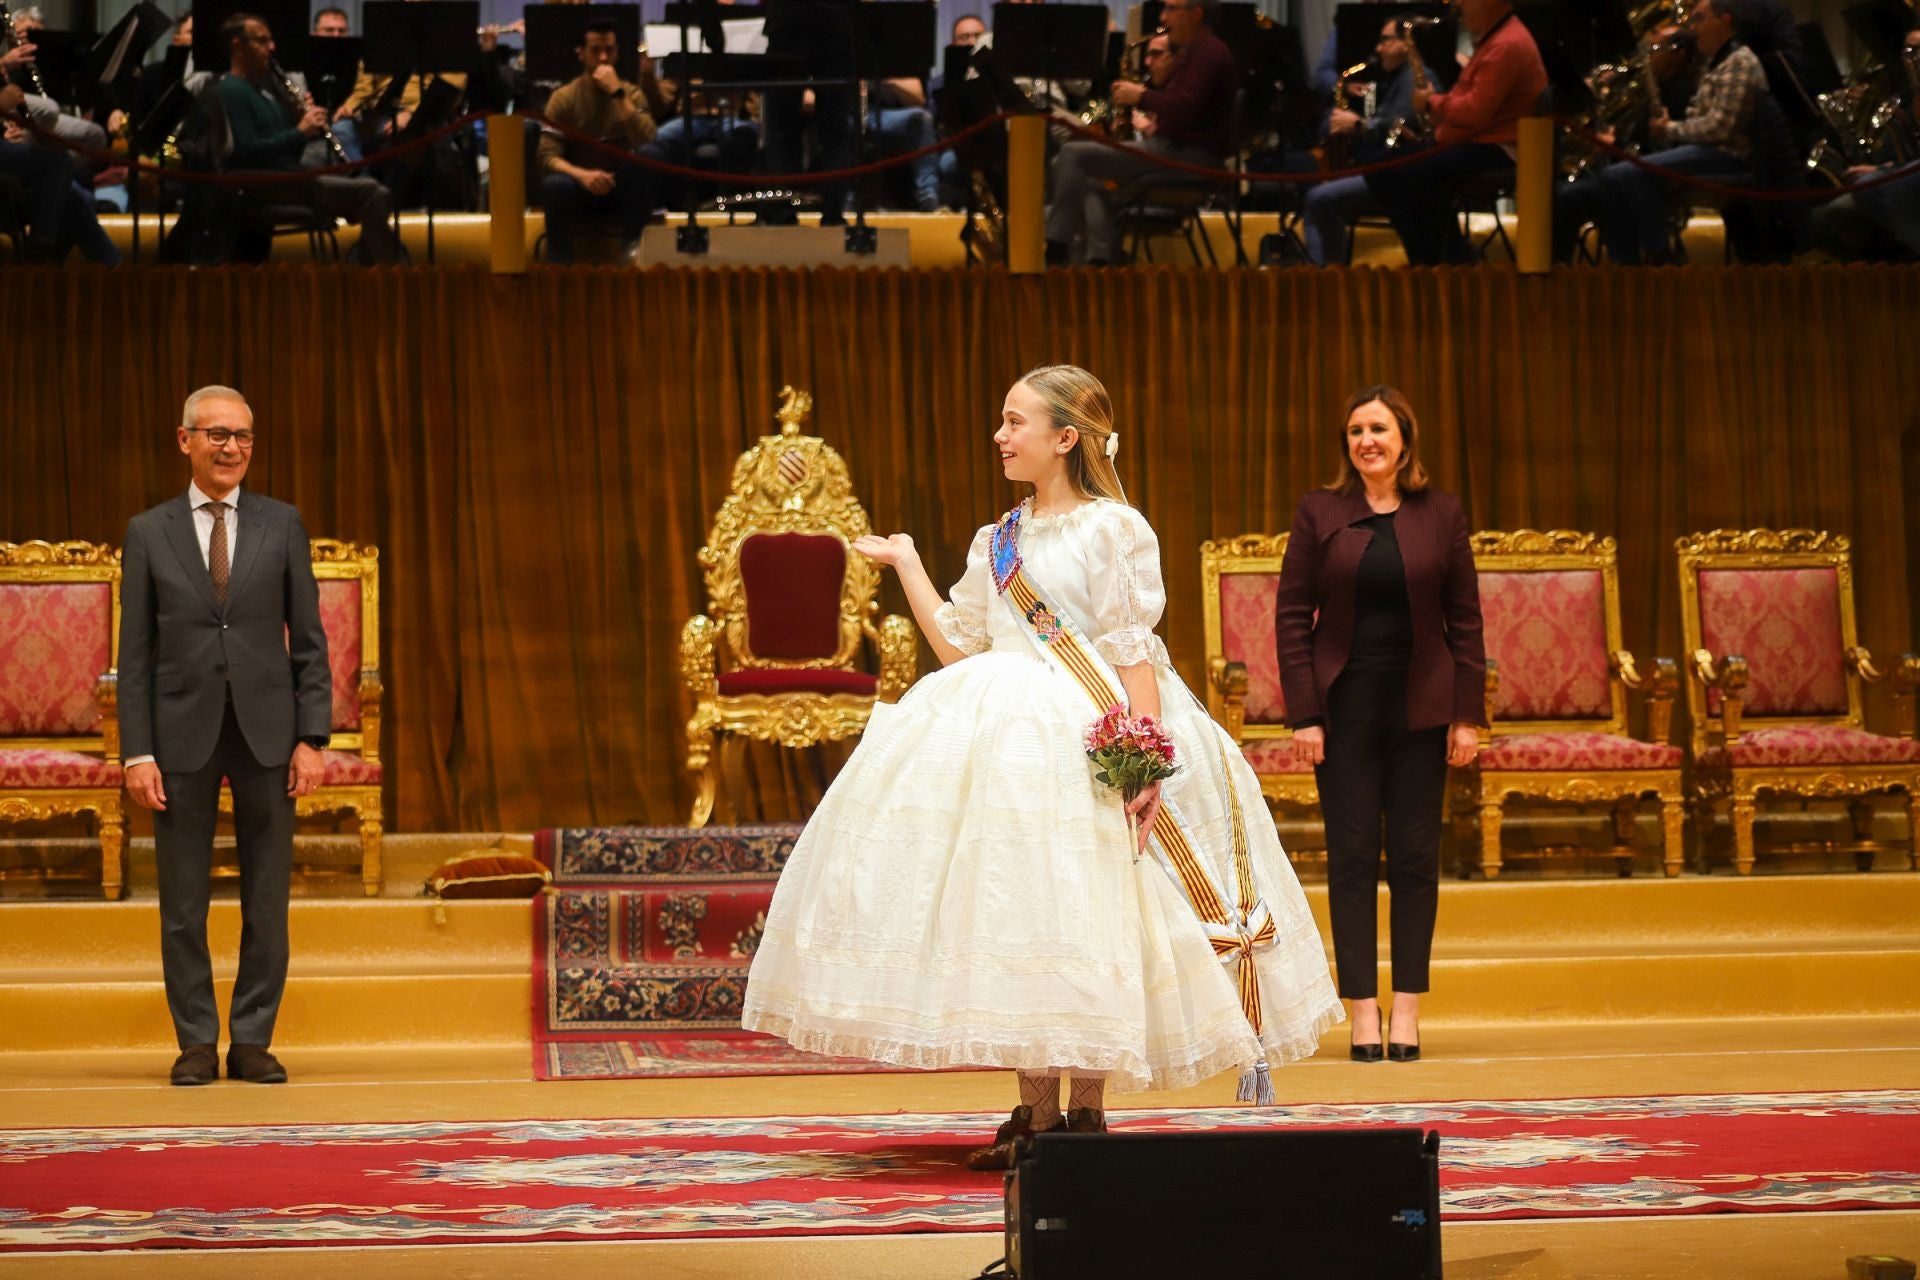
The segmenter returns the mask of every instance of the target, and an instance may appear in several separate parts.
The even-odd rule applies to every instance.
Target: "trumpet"
[[[297,112],[303,113],[313,105],[311,97],[302,91],[287,74],[276,60],[269,62],[269,71],[278,84],[289,107]],[[321,134],[335,163],[344,165],[353,163],[330,125],[323,120]]]

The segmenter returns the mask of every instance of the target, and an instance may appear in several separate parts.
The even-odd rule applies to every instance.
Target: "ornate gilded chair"
[[[1504,804],[1510,799],[1586,804],[1611,803],[1618,845],[1628,845],[1641,799],[1656,798],[1661,806],[1664,869],[1672,877],[1683,868],[1684,794],[1681,750],[1668,742],[1679,676],[1673,659],[1657,658],[1644,676],[1622,642],[1615,539],[1589,533],[1523,530],[1476,532],[1471,540],[1479,582],[1487,659],[1487,715],[1491,726],[1475,769],[1457,775],[1455,821],[1470,830],[1473,813],[1479,816],[1482,871],[1489,880],[1500,874]],[[1630,689],[1647,692],[1647,739],[1630,737],[1626,692]],[[1623,875],[1632,869],[1631,854],[1616,853]]]
[[[35,822],[92,813],[102,850],[102,890],[108,899],[124,894],[124,824],[116,675],[120,612],[121,564],[117,550],[83,541],[0,543],[0,699],[0,824]]]
[[[702,827],[711,816],[717,783],[716,738],[727,733],[795,749],[852,736],[863,730],[875,701],[895,701],[915,678],[915,631],[911,620],[894,614],[875,621],[879,575],[876,565],[850,550],[850,543],[871,531],[842,458],[819,437],[800,434],[813,405],[810,395],[784,386],[776,435],[765,436],[736,461],[730,490],[698,555],[708,594],[708,611],[688,619],[681,632],[681,672],[695,703],[687,728],[686,767],[697,787],[689,825]],[[878,675],[860,666],[863,641],[877,650]]]
[[[1908,652],[1890,672],[1880,671],[1857,639],[1849,539],[1822,530],[1722,530],[1686,535],[1676,541],[1688,670],[1688,705],[1693,719],[1694,797],[1704,815],[1729,802],[1736,868],[1745,875],[1755,864],[1754,826],[1758,796],[1769,793],[1808,798],[1852,797],[1853,849],[1865,870],[1872,858],[1871,807],[1865,796],[1904,791],[1913,851],[1920,854],[1920,742],[1915,741],[1915,686],[1920,683],[1920,658]],[[1891,676],[1898,737],[1865,730],[1860,688]]]
[[[1256,772],[1269,807],[1301,818],[1318,816],[1318,795],[1313,767],[1294,760],[1282,691],[1275,642],[1275,607],[1281,564],[1290,534],[1254,534],[1201,543],[1202,598],[1209,712],[1230,734]]]
[[[296,818],[350,813],[357,819],[361,851],[361,880],[366,896],[377,896],[382,884],[381,849],[384,825],[380,725],[383,688],[378,645],[379,609],[378,548],[325,538],[313,538],[311,549],[332,678],[332,734],[324,756],[325,769],[319,789],[296,801]],[[222,812],[232,812],[231,795],[222,791]]]

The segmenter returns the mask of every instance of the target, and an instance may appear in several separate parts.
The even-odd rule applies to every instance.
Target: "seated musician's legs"
[[[1463,179],[1502,168],[1512,168],[1513,161],[1501,146],[1479,143],[1465,143],[1431,152],[1403,166],[1367,175],[1366,182],[1398,233],[1410,264],[1423,266],[1472,260],[1461,234],[1455,206],[1455,195]]]
[[[1883,230],[1898,240],[1908,253],[1920,257],[1920,161],[1902,168],[1899,176],[1888,182],[1856,192],[1853,198],[1858,208]]]
[[[1151,162],[1092,141],[1078,140],[1064,144],[1050,166],[1050,200],[1046,214],[1046,236],[1050,261],[1063,261],[1073,254],[1076,240],[1084,242],[1083,260],[1111,262],[1113,247],[1110,216],[1099,226],[1088,225],[1090,201],[1100,201],[1102,209],[1108,208],[1106,183],[1125,184],[1158,168]]]
[[[871,113],[870,124],[883,156],[912,152],[930,146],[936,138],[932,113],[919,108],[876,108]],[[912,162],[911,169],[915,206],[920,212],[932,212],[939,208],[938,153],[929,153]]]
[[[1563,264],[1571,262],[1582,229],[1589,224],[1604,225],[1610,190],[1598,173],[1591,173],[1572,182],[1556,182],[1553,188],[1552,217],[1552,249],[1554,262]]]
[[[331,129],[349,160],[355,163],[361,162],[364,157],[357,121],[350,117],[331,124]]]
[[[71,189],[76,179],[75,167],[67,153],[29,144],[0,141],[0,171],[14,178],[26,192],[29,243],[37,253],[50,255],[61,237]]]
[[[1363,175],[1317,184],[1309,190],[1304,203],[1302,222],[1308,262],[1321,266],[1344,264],[1348,260],[1353,220],[1362,214],[1378,210],[1378,205]]]
[[[1601,227],[1610,260],[1618,263],[1663,262],[1670,257],[1671,218],[1669,204],[1673,192],[1668,181],[1658,174],[1624,161],[1609,166],[1601,175],[1608,189],[1608,206]],[[1737,158],[1712,146],[1685,145],[1641,156],[1645,164],[1673,172],[1733,182],[1746,179],[1747,166]]]
[[[390,193],[377,179],[327,174],[315,179],[318,207],[328,213],[356,223],[360,230],[360,256],[370,265],[392,264],[403,260],[402,246],[392,224],[393,211]]]
[[[636,163],[621,163],[615,169],[615,189],[613,194],[622,220],[623,239],[629,247],[640,238],[658,202],[654,171]]]
[[[55,255],[63,259],[70,248],[77,248],[89,262],[110,266],[120,265],[123,257],[99,223],[96,203],[91,191],[76,184],[70,184],[62,215],[60,237],[55,247]]]
[[[576,227],[588,196],[584,188],[570,176],[558,173],[548,173],[541,179],[540,198],[545,221],[546,257],[549,262],[566,265],[574,261]]]

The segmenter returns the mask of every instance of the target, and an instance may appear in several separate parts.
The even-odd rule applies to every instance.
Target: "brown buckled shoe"
[[[1004,1171],[1011,1168],[1020,1145],[1030,1140],[1038,1132],[1054,1132],[1062,1129],[1065,1123],[1064,1119],[1044,1130],[1035,1130],[1032,1126],[1032,1108],[1025,1105],[1014,1107],[1009,1119],[998,1127],[992,1144],[974,1150],[965,1157],[967,1167],[975,1171]]]
[[[170,1084],[176,1086],[198,1086],[213,1083],[219,1077],[219,1059],[216,1045],[212,1044],[191,1045],[181,1051],[170,1069]]]
[[[1096,1134],[1108,1132],[1103,1109],[1089,1108],[1071,1108],[1066,1115],[1066,1131],[1071,1134]]]
[[[227,1074],[229,1078],[251,1083],[270,1084],[284,1083],[288,1078],[286,1070],[268,1050],[267,1046],[236,1043],[230,1046],[227,1058]]]

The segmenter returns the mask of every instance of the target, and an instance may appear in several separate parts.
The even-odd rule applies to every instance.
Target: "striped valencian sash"
[[[1196,851],[1173,803],[1163,800],[1152,829],[1148,847],[1155,850],[1203,926],[1216,957],[1233,967],[1242,1011],[1257,1038],[1264,1022],[1254,953],[1274,944],[1278,931],[1268,906],[1256,891],[1246,833],[1230,762],[1222,758],[1231,816],[1233,897],[1224,892],[1208,864]],[[1017,545],[1022,508],[1017,505],[995,528],[990,542],[990,561],[997,590],[1022,621],[1023,629],[1043,657],[1073,679],[1086,693],[1097,715],[1126,702],[1117,678],[1065,611],[1052,608],[1026,571]],[[1261,1101],[1271,1100],[1263,1063],[1259,1064]],[[1242,1097],[1253,1097],[1249,1080],[1242,1079]]]

